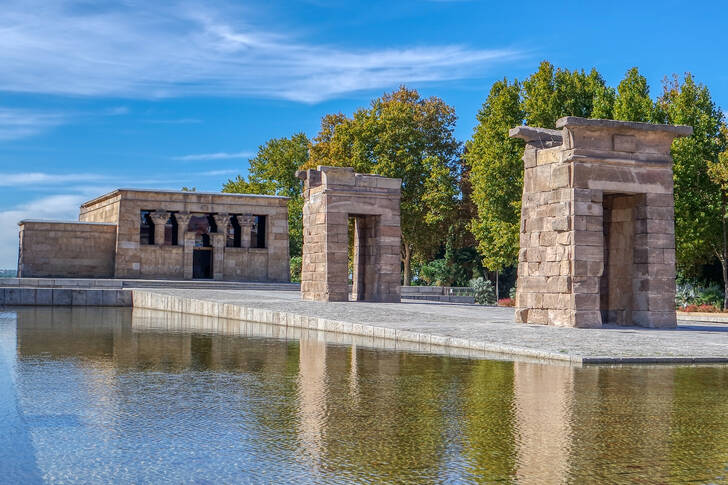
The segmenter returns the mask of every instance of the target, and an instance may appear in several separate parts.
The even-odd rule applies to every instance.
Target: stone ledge
[[[440,347],[452,347],[490,353],[569,362],[573,364],[582,364],[582,357],[558,352],[545,351],[515,346],[495,344],[486,342],[401,330],[290,313],[219,302],[199,300],[136,290],[133,293],[133,307],[138,308],[244,321],[354,335],[375,338],[391,339],[397,341],[412,342]]]
[[[0,307],[5,306],[104,306],[127,307],[132,306],[132,290],[124,289],[71,288],[46,288],[24,287],[0,287]]]

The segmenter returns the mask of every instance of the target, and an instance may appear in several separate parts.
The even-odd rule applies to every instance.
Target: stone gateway
[[[633,325],[648,327],[675,327],[675,255],[673,177],[670,151],[673,138],[691,135],[692,127],[566,117],[557,121],[558,131],[524,126],[511,129],[510,136],[525,139],[524,176],[515,318],[517,322],[574,327],[600,327],[604,324]]]
[[[260,281],[289,282],[289,247],[287,197],[257,195],[151,190],[119,189],[81,205],[79,222],[25,220],[20,222],[18,277],[114,278],[145,279],[207,279],[233,281]]]
[[[401,179],[355,173],[352,168],[319,166],[316,170],[299,171],[296,175],[304,181],[303,235],[303,255],[301,279],[301,292],[303,300],[326,301],[339,301],[358,300],[389,302],[400,302],[400,203]],[[351,293],[349,289],[349,233],[350,221],[353,232],[353,264]]]

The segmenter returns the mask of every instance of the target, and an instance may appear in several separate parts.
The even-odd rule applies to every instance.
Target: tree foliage
[[[686,74],[682,82],[677,76],[664,81],[663,92],[656,104],[656,117],[663,123],[689,125],[695,130],[692,136],[674,140],[672,147],[674,178],[676,248],[678,265],[683,270],[689,272],[717,255],[717,251],[722,245],[721,227],[722,215],[719,184],[711,178],[708,172],[710,164],[718,162],[720,153],[725,150],[725,136],[721,134],[722,114],[713,101],[706,86],[696,83],[690,74]]]
[[[307,166],[327,165],[332,166],[351,166],[359,173],[370,173],[402,179],[401,225],[402,229],[402,260],[404,264],[404,284],[409,284],[412,257],[429,257],[441,243],[456,201],[458,169],[457,161],[460,153],[460,143],[455,139],[454,130],[456,118],[454,109],[435,97],[423,99],[416,90],[401,88],[374,100],[368,108],[360,108],[350,118],[341,113],[327,115],[322,120],[320,132],[313,140]]]
[[[307,163],[308,159],[309,140],[305,134],[298,133],[288,138],[277,138],[269,140],[263,145],[259,146],[256,156],[249,161],[250,166],[247,180],[239,175],[235,179],[229,180],[223,185],[223,192],[275,195],[291,197],[288,206],[289,214],[290,254],[294,256],[301,255],[302,247],[302,209],[303,203],[301,181],[295,177],[295,172]]]
[[[618,93],[615,100],[614,107],[614,119],[620,120],[642,122],[653,122],[655,117],[654,103],[650,97],[648,84],[646,78],[641,75],[637,67],[633,67],[627,71],[625,77],[619,84],[617,89]]]
[[[568,116],[610,118],[613,113],[615,94],[594,68],[589,72],[554,68],[549,62],[543,61],[536,72],[520,84],[517,80],[511,83],[506,79],[495,83],[478,115],[478,122],[473,137],[467,144],[465,159],[470,170],[474,201],[479,211],[469,226],[477,240],[484,266],[492,271],[499,271],[516,263],[519,245],[519,233],[521,198],[523,183],[523,168],[521,159],[524,147],[522,141],[508,138],[508,130],[525,122],[530,125],[554,129],[557,118]]]
[[[472,139],[467,145],[465,159],[470,169],[473,192],[472,197],[477,209],[477,217],[472,221],[470,228],[478,242],[478,248],[485,266],[492,270],[500,270],[516,261],[519,247],[519,233],[523,171],[522,160],[523,140],[508,138],[509,129],[522,123],[524,115],[519,99],[520,87],[519,82],[510,83],[505,79],[494,84],[486,101],[478,114],[478,123]]]

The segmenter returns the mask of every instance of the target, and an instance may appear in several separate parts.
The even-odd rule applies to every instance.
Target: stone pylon
[[[692,127],[567,117],[557,120],[558,131],[524,126],[511,129],[510,136],[526,140],[518,273],[516,297],[516,322],[575,327],[601,327],[603,323],[652,327],[672,327],[676,325],[675,302],[675,256],[673,175],[670,151],[673,138],[692,135]]]
[[[328,301],[360,300],[388,302],[400,302],[400,241],[401,237],[400,220],[400,202],[401,180],[373,175],[355,173],[352,168],[318,166],[316,170],[299,171],[296,175],[304,181],[303,236],[303,255],[301,279],[301,291],[303,300]],[[350,220],[352,220],[353,257],[352,266],[352,291],[349,290],[349,237]]]

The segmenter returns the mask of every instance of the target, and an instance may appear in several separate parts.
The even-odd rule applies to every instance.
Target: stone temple
[[[287,197],[254,195],[152,190],[119,189],[80,205],[79,222],[25,220],[20,222],[18,277],[124,278],[133,279],[206,279],[233,281],[260,281],[289,282],[289,247]]]
[[[525,140],[523,192],[515,318],[517,322],[574,327],[600,327],[604,324],[635,325],[646,327],[675,327],[675,256],[673,174],[670,151],[673,138],[692,135],[692,127],[566,117],[557,121],[558,131],[524,126],[511,129],[510,136]]]
[[[319,166],[316,170],[297,171],[297,176],[304,181],[303,236],[303,255],[301,279],[301,294],[303,300],[326,301],[360,301],[399,302],[401,295],[400,246],[400,203],[401,179],[355,173],[352,168]],[[353,240],[351,290],[349,284],[349,240]]]

